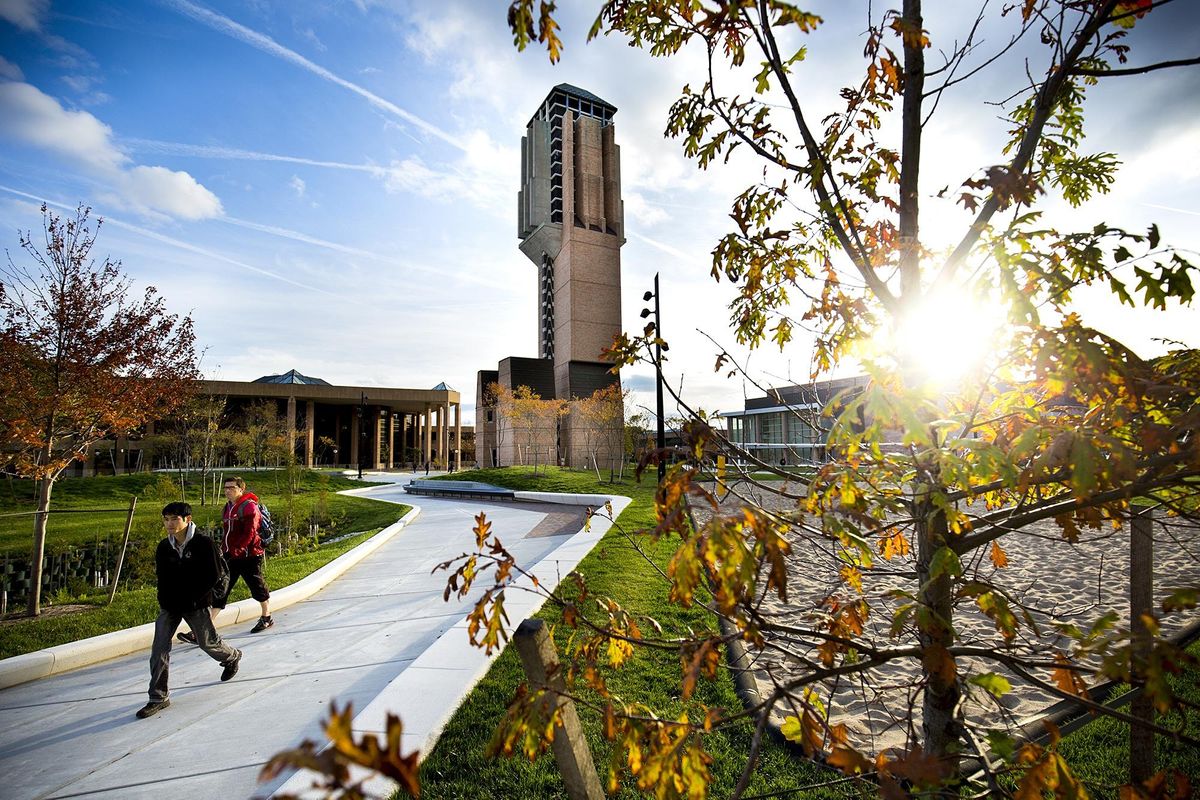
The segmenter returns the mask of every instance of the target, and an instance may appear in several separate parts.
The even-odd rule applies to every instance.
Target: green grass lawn
[[[0,626],[0,659],[150,622],[156,618],[158,611],[155,587],[148,587],[118,592],[113,605],[107,606],[107,595],[90,597],[83,600],[96,608],[58,616],[21,620]],[[308,575],[377,533],[376,529],[329,544],[308,552],[285,556],[268,558],[265,567],[265,576],[269,587],[276,589],[290,584]],[[239,581],[231,596],[231,603],[250,597],[244,582]],[[390,504],[393,522],[408,511],[409,507]]]
[[[139,473],[127,475],[61,479],[55,483],[47,527],[47,552],[53,553],[69,547],[86,546],[107,540],[119,546],[131,496],[139,497],[133,528],[134,536],[155,538],[161,530],[160,512],[167,502],[183,499],[193,504],[195,521],[200,528],[218,525],[224,499],[200,506],[198,482],[189,479],[187,497],[182,497],[176,473]],[[390,524],[394,505],[356,497],[337,495],[336,491],[370,485],[335,473],[301,470],[292,515],[307,520],[318,505],[337,522],[340,532],[359,531]],[[0,483],[0,555],[27,559],[32,540],[33,515],[36,505],[34,482],[26,480],[6,480]],[[284,490],[286,477],[284,470],[242,471],[226,470],[224,475],[241,475],[272,512],[278,525],[287,509]],[[114,509],[106,512],[91,511],[95,509]]]
[[[1129,725],[1123,722],[1109,718],[1100,718],[1064,739],[1060,749],[1094,798],[1117,800],[1119,786],[1129,781]],[[1155,748],[1155,771],[1173,769],[1191,777],[1193,784],[1200,778],[1200,749],[1159,736]],[[1170,679],[1176,693],[1200,709],[1200,670],[1190,669]],[[1200,710],[1191,710],[1182,729],[1192,737],[1200,736]],[[1176,714],[1156,720],[1159,724],[1172,729],[1180,728],[1181,720]],[[1200,643],[1195,643],[1187,651],[1192,655],[1200,658]],[[1121,710],[1128,713],[1129,708],[1127,704]]]
[[[523,758],[488,760],[483,753],[509,701],[524,678],[515,650],[508,647],[460,707],[421,768],[422,798],[565,798],[565,791],[552,756],[546,754],[532,764]],[[612,528],[579,567],[594,595],[613,597],[629,610],[654,616],[671,637],[688,628],[712,628],[716,623],[704,612],[666,603],[667,586],[647,566],[623,534]],[[541,467],[536,477],[528,467],[481,470],[454,475],[456,479],[477,480],[522,490],[630,495],[633,501],[619,519],[628,532],[653,524],[653,482],[614,484],[598,482],[594,474]],[[660,713],[677,715],[685,707],[677,695],[680,677],[677,655],[638,651],[631,664],[606,676],[611,690],[626,700],[647,702]],[[767,741],[747,795],[798,788],[839,777],[809,763],[792,758],[784,747]],[[707,737],[707,747],[714,760],[709,797],[728,796],[745,765],[752,733],[748,723]],[[727,671],[721,670],[717,681],[703,684],[694,697],[701,702],[739,712],[742,707]],[[582,712],[583,725],[597,765],[603,776],[611,753],[595,713]],[[561,653],[571,632],[556,609],[547,606],[537,615],[553,626]],[[641,537],[638,542],[661,565],[665,565],[675,545],[665,541],[654,544]],[[856,796],[847,785],[803,794],[811,798]],[[626,784],[618,797],[637,798],[640,794]]]

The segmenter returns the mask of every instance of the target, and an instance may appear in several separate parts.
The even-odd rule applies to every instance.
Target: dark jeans
[[[161,609],[155,623],[155,631],[150,660],[151,678],[149,688],[150,702],[159,702],[168,699],[168,682],[170,654],[173,638],[181,622],[186,620],[196,638],[198,647],[223,666],[240,658],[241,652],[222,640],[216,631],[211,619],[209,608],[205,607],[194,611],[181,614]]]

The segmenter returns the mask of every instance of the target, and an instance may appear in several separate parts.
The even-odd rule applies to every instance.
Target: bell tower
[[[620,194],[620,153],[615,141],[614,106],[589,92],[565,83],[553,88],[530,121],[522,141],[521,187],[518,196],[518,233],[521,250],[537,267],[538,327],[538,357],[552,361],[556,397],[566,400],[591,395],[595,390],[620,380],[608,371],[611,365],[601,360],[601,354],[621,331],[620,249],[624,242],[623,205]]]

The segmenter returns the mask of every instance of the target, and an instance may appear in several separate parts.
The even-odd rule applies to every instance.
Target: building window
[[[760,427],[758,442],[766,443],[782,443],[782,416],[779,412],[778,413],[764,414],[759,417]]]

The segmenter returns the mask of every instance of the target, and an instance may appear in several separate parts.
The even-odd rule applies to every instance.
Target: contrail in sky
[[[328,290],[306,284],[264,269],[165,235],[118,220],[108,216],[103,216],[105,225],[112,225],[177,248],[263,275],[300,288],[336,297],[340,296]],[[0,190],[39,203],[45,203],[50,206],[67,211],[73,211],[75,206],[53,201],[11,188],[0,184]]]
[[[685,262],[693,259],[686,254],[676,248],[632,231],[627,231],[626,235],[641,241],[666,253]]]
[[[378,109],[390,114],[463,151],[468,150],[465,145],[449,133],[389,101],[352,82],[346,80],[268,37],[238,23],[227,17],[184,0],[164,0],[165,4],[201,23],[274,56],[290,62],[326,80],[361,96]]]
[[[1184,209],[1151,203],[1143,203],[1143,205],[1153,208],[1168,211],[1196,216],[1200,216],[1200,211]]]
[[[141,152],[220,159],[291,163],[301,165],[362,172],[383,178],[389,172],[387,167],[370,164],[355,164],[268,153],[214,145],[199,145],[138,138],[122,138],[118,142]]]

